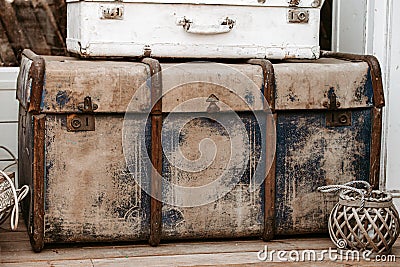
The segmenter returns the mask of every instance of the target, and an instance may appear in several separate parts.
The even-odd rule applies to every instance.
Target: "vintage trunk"
[[[318,186],[366,179],[377,188],[379,177],[381,112],[384,102],[379,64],[374,57],[327,53],[319,60],[290,61],[273,64],[267,60],[253,59],[243,64],[221,64],[208,62],[162,63],[148,57],[139,62],[105,61],[88,61],[62,57],[40,57],[29,51],[24,51],[18,85],[18,97],[20,104],[19,131],[19,146],[21,183],[31,186],[31,199],[24,202],[24,210],[34,250],[40,251],[45,243],[148,240],[151,245],[158,245],[160,240],[218,238],[260,237],[267,241],[277,235],[327,232],[327,218],[336,199],[315,191]]]
[[[18,84],[18,98],[20,102],[19,129],[19,145],[21,184],[30,184],[31,198],[24,202],[23,208],[33,249],[39,252],[46,243],[149,240],[151,245],[156,245],[163,239],[258,236],[268,240],[272,237],[273,219],[270,182],[263,184],[268,165],[258,163],[262,157],[273,158],[274,144],[273,134],[268,134],[267,128],[275,132],[270,119],[271,113],[264,98],[271,99],[270,74],[272,64],[265,60],[253,60],[245,64],[227,65],[202,62],[183,64],[159,64],[156,60],[147,58],[140,62],[102,61],[88,61],[62,57],[41,57],[24,50]],[[233,188],[233,192],[225,192],[202,199],[203,193],[218,191],[218,186]],[[220,177],[226,178],[215,187],[201,188]],[[194,187],[197,192],[174,190],[180,186]],[[180,166],[177,160],[182,153],[187,166]],[[272,142],[263,142],[262,135],[270,137]],[[242,129],[235,128],[237,122],[241,123]],[[255,173],[261,181],[254,181]],[[233,164],[227,165],[231,157]],[[248,144],[246,151],[243,144]]]
[[[148,1],[136,0],[111,1],[67,0],[67,16],[68,28],[66,44],[69,51],[78,54],[83,57],[103,57],[107,56],[120,57],[139,57],[144,56],[178,58],[268,58],[272,59],[295,58],[303,58],[314,59],[319,57],[320,51],[319,44],[320,12],[324,0],[208,0],[201,1],[185,0],[152,0]]]
[[[63,242],[122,241],[145,240],[149,237],[150,213],[150,197],[141,190],[127,169],[122,151],[121,138],[125,109],[135,91],[150,77],[150,70],[146,64],[133,62],[77,61],[72,58],[54,57],[40,57],[25,49],[23,56],[18,84],[18,98],[20,102],[19,125],[19,170],[22,184],[29,184],[32,193],[31,200],[24,203],[24,210],[33,249],[39,252],[45,243]],[[138,106],[136,112],[136,120],[142,120],[145,115]],[[150,91],[143,96],[143,105],[150,104]],[[143,163],[137,175],[148,172],[149,166]],[[151,138],[148,136],[136,136],[131,138]]]
[[[374,57],[339,54],[325,52],[321,57],[334,57],[344,59],[323,58],[315,62],[306,61],[293,63],[289,62],[274,64],[276,84],[275,110],[277,114],[276,187],[275,211],[276,215],[276,235],[316,233],[327,233],[328,215],[338,199],[335,195],[330,196],[317,192],[316,188],[323,185],[340,184],[354,180],[368,180],[376,189],[378,186],[381,137],[381,109],[384,105],[382,85],[379,63]]]

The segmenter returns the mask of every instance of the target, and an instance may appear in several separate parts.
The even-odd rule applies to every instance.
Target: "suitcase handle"
[[[235,24],[235,21],[227,17],[219,21],[218,24],[210,24],[206,25],[198,24],[194,23],[193,20],[184,17],[177,20],[177,25],[183,26],[183,28],[186,32],[194,34],[208,35],[212,35],[226,33],[230,32],[233,28]]]

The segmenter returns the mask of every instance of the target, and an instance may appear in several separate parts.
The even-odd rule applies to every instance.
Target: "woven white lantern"
[[[332,240],[339,249],[344,250],[349,250],[368,251],[374,254],[389,254],[393,245],[400,233],[400,222],[399,215],[392,201],[392,196],[388,193],[380,191],[372,191],[370,186],[367,182],[357,181],[341,185],[328,186],[317,188],[322,192],[330,192],[342,190],[339,196],[339,201],[333,209],[330,215],[328,225],[329,233]],[[360,189],[352,187],[355,184],[363,184],[367,189]]]

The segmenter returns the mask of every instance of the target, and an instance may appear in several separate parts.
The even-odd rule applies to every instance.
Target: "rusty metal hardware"
[[[231,30],[235,24],[235,20],[231,19],[228,17],[226,17],[222,22],[221,20],[221,25],[227,25]]]
[[[320,6],[321,5],[321,1],[319,0],[314,0],[312,4],[310,5],[315,8]]]
[[[123,5],[105,5],[100,7],[101,11],[101,19],[116,19],[120,20],[123,19],[124,9]]]
[[[95,119],[93,114],[71,114],[67,115],[67,130],[70,131],[94,131],[95,129]]]
[[[289,6],[294,7],[298,6],[299,5],[301,0],[290,0],[289,5]]]
[[[332,90],[327,94],[329,94],[328,99],[329,97],[329,101],[325,101],[322,105],[330,110],[336,110],[339,106],[340,108],[340,103],[337,99],[337,97],[334,91],[333,92],[333,88],[329,89]]]
[[[146,57],[150,57],[151,55],[151,47],[149,45],[145,45],[143,51],[143,56]]]
[[[329,127],[330,127],[351,126],[352,122],[352,118],[351,120],[352,115],[351,111],[342,111],[336,110],[338,111],[334,111],[328,112],[326,114],[326,126]]]
[[[308,23],[309,21],[309,11],[305,10],[302,10],[292,9],[288,11],[288,19],[289,23]]]
[[[210,103],[207,109],[208,114],[209,113],[213,113],[221,111],[220,110],[220,106],[219,108],[217,104],[219,101],[218,97],[217,97],[213,94],[211,94],[206,101],[208,103]]]
[[[339,106],[340,108],[340,103],[337,99],[337,97],[333,89],[334,88],[331,88],[328,94],[328,96],[329,100],[324,102],[323,105],[324,106],[330,111],[326,113],[326,127],[330,127],[351,126],[352,122],[352,115],[351,111],[338,110]]]
[[[78,104],[78,109],[83,112],[82,113],[72,114],[67,115],[67,130],[70,131],[94,131],[95,129],[95,120],[94,111],[98,108],[97,104],[92,103],[91,97],[87,96],[86,98],[85,96],[84,102]]]
[[[178,19],[176,22],[177,25],[183,26],[184,29],[188,31],[193,23],[194,23],[192,19],[187,18],[186,16],[183,17]],[[218,23],[220,24],[218,25],[228,26],[229,29],[232,29],[235,25],[236,21],[235,20],[228,17],[221,18]],[[211,28],[211,25],[210,26]]]

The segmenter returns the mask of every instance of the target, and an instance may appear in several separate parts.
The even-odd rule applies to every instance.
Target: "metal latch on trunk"
[[[288,11],[288,19],[289,23],[308,23],[309,21],[309,11],[305,10],[297,9],[292,9]]]
[[[67,130],[70,131],[94,131],[95,129],[95,118],[94,111],[98,108],[97,104],[92,103],[91,97],[88,96],[84,98],[84,102],[78,104],[78,108],[82,113],[71,114],[67,115]]]
[[[338,100],[333,88],[331,88],[328,93],[328,98],[329,100],[324,102],[323,105],[329,110],[326,114],[326,127],[330,127],[351,126],[352,122],[352,115],[351,111],[337,110],[340,106],[340,102]]]
[[[123,5],[119,5],[110,4],[106,5],[102,5],[100,6],[101,14],[101,19],[112,19],[121,20],[123,19],[124,11],[124,7]]]

